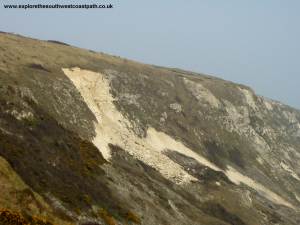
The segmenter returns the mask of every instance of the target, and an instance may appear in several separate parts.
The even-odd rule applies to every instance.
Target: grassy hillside
[[[205,75],[174,69],[147,65],[121,58],[78,48],[55,41],[42,41],[0,32],[0,209],[0,224],[71,224],[94,225],[141,224],[216,225],[299,224],[300,197],[300,151],[300,112],[292,108],[256,95],[251,88]],[[116,144],[113,137],[107,137],[107,147],[111,152],[111,158],[107,159],[102,155],[103,149],[97,148],[94,139],[97,135],[97,126],[104,121],[101,108],[111,103],[124,120],[123,122],[111,117],[111,129],[117,129],[115,125],[126,121],[124,130],[120,129],[122,139]],[[147,157],[146,146],[140,146],[149,140],[149,130],[155,130],[161,140],[177,143],[204,158],[217,167],[217,171],[178,150],[175,143],[170,150],[165,143],[155,143],[166,148]],[[183,173],[193,178],[191,182],[180,184],[159,171],[162,166],[168,173],[168,164],[161,166],[149,165],[145,159],[161,155],[171,165],[176,164]],[[65,73],[62,68],[75,68],[99,74],[99,79],[88,93],[89,87],[81,90]],[[112,102],[97,96],[98,83],[105,79]],[[243,175],[247,182],[234,183],[228,175],[231,167],[239,176]],[[85,97],[84,90],[98,108],[98,116]],[[267,189],[268,194],[248,184],[256,182]],[[269,192],[280,199],[268,199]],[[278,204],[282,198],[291,205]],[[138,151],[131,146],[146,150],[135,155]]]

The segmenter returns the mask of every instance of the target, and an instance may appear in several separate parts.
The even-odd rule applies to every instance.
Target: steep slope
[[[254,225],[261,224],[300,224],[300,112],[283,104],[258,96],[248,87],[205,75],[179,70],[146,65],[101,53],[79,49],[59,42],[40,41],[2,32],[0,36],[0,147],[1,165],[0,180],[3,188],[0,192],[0,207],[16,212],[26,217],[38,216],[54,224],[163,224],[193,225],[212,224]],[[20,198],[25,189],[28,194]],[[42,205],[44,210],[38,210]]]

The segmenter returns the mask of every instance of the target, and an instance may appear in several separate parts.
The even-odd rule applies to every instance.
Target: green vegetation
[[[229,212],[221,205],[217,203],[211,202],[205,202],[202,207],[202,210],[206,213],[220,219],[220,220],[228,222],[229,224],[236,225],[246,225],[246,223],[242,221],[239,217]]]
[[[103,170],[100,167],[105,161],[98,149],[92,143],[82,139],[72,132],[66,130],[62,127],[50,116],[31,102],[26,102],[33,108],[36,113],[35,118],[37,122],[35,126],[23,126],[23,122],[5,114],[7,105],[5,104],[0,105],[1,108],[0,117],[9,119],[10,123],[4,128],[13,132],[16,136],[21,135],[25,138],[19,139],[0,131],[0,155],[7,159],[14,169],[29,186],[47,198],[46,194],[51,193],[62,202],[70,209],[79,208],[84,211],[91,207],[92,204],[102,204],[106,207],[113,207],[115,201],[107,188]]]

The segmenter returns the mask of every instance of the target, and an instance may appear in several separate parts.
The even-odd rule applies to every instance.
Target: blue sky
[[[2,3],[71,3],[114,3],[115,9],[73,10],[5,10],[1,5],[0,12],[0,30],[12,32],[41,39],[53,39],[63,41],[81,47],[113,54],[151,64],[180,68],[209,74],[233,81],[251,86],[258,94],[281,101],[300,109],[300,54],[300,0],[192,0],[186,1],[180,0],[154,0],[150,1],[142,0],[114,0],[110,1],[92,0],[1,0]]]

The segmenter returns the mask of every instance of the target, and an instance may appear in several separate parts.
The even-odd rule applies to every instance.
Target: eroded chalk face
[[[109,79],[103,74],[85,70],[81,70],[80,68],[73,68],[71,69],[63,69],[64,72],[77,88],[86,103],[97,119],[97,123],[95,125],[96,136],[94,138],[93,142],[98,148],[106,159],[109,160],[111,156],[110,150],[108,145],[111,144],[117,145],[127,151],[136,158],[153,167],[160,171],[163,176],[176,182],[177,183],[185,183],[196,179],[184,171],[181,166],[175,163],[163,154],[166,144],[158,143],[148,140],[149,136],[145,138],[140,138],[133,132],[131,123],[119,112],[113,103],[114,99],[110,92]],[[156,138],[154,141],[159,142]]]
[[[208,105],[213,108],[219,108],[221,105],[220,101],[212,94],[209,90],[199,83],[194,82],[186,78],[183,78],[183,80],[185,84],[194,97],[202,104]]]
[[[163,176],[170,180],[179,184],[189,183],[198,179],[189,174],[178,164],[163,153],[167,148],[197,160],[201,164],[206,166],[216,171],[221,171],[233,182],[237,184],[243,183],[259,192],[259,193],[275,203],[287,206],[293,208],[291,204],[276,194],[254,180],[242,174],[238,171],[231,167],[224,171],[208,160],[204,157],[196,153],[177,140],[162,132],[158,132],[154,128],[149,127],[145,138],[138,137],[132,130],[132,125],[129,120],[122,115],[117,109],[114,104],[114,99],[110,91],[110,82],[108,77],[104,74],[77,68],[72,68],[68,69],[64,68],[63,71],[76,87],[84,100],[97,119],[94,126],[96,135],[92,141],[107,160],[110,160],[111,154],[109,144],[118,145],[130,154],[150,166],[157,169]],[[205,99],[214,107],[218,107],[219,104],[216,98],[207,98],[208,94],[201,87],[199,92],[196,93],[200,95],[205,93]],[[248,102],[252,103],[251,99],[246,92]]]

